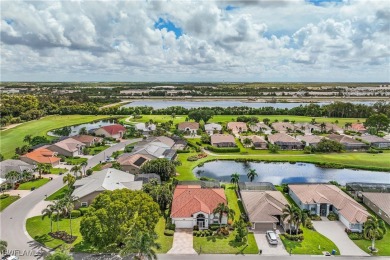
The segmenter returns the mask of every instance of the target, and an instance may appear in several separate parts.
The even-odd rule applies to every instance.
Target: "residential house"
[[[368,149],[368,145],[350,137],[345,135],[334,134],[330,134],[327,138],[334,141],[341,143],[345,148],[347,150],[363,150]]]
[[[234,136],[233,136],[229,134],[215,134],[211,135],[211,144],[212,146],[221,147],[235,147],[236,145]]]
[[[86,145],[83,143],[79,141],[72,138],[68,138],[53,144],[46,148],[54,152],[57,152],[57,154],[69,157],[74,157],[80,155],[81,155],[83,150]]]
[[[151,156],[142,154],[132,154],[127,153],[123,154],[117,158],[117,162],[120,164],[121,170],[128,172],[132,174],[139,174],[141,169],[142,165],[149,161],[153,159]]]
[[[263,133],[267,135],[271,134],[272,133],[272,129],[267,125],[263,122],[257,122],[259,123],[249,125],[249,129],[253,132],[258,132]]]
[[[227,129],[231,131],[234,135],[239,135],[241,133],[246,132],[248,131],[247,124],[244,122],[229,122],[227,125]]]
[[[240,193],[241,200],[249,220],[252,224],[252,229],[256,230],[260,230],[264,231],[277,229],[278,226],[285,228],[282,218],[283,213],[283,209],[289,204],[282,193],[280,191],[260,190],[241,190]]]
[[[291,136],[284,133],[275,133],[277,134],[269,135],[268,137],[268,141],[272,144],[278,145],[282,150],[290,150],[303,149],[304,146],[302,142],[296,139]]]
[[[139,123],[135,124],[136,131],[137,130],[143,133],[144,134],[148,134],[152,131],[155,131],[156,130],[156,126],[155,124],[143,123]]]
[[[289,194],[292,198],[302,210],[309,210],[311,214],[315,214],[321,216],[328,216],[331,211],[338,215],[340,221],[349,229],[353,232],[362,232],[364,223],[370,215],[366,209],[336,186],[328,184],[294,184],[289,186]]]
[[[222,130],[222,126],[220,124],[212,123],[208,123],[210,124],[205,124],[204,127],[207,134],[210,135],[216,134],[221,132]]]
[[[174,192],[172,204],[171,215],[172,223],[176,225],[176,228],[192,228],[197,225],[201,229],[208,229],[210,224],[219,224],[219,215],[212,212],[217,208],[218,204],[222,203],[227,204],[226,195],[225,197],[224,189],[218,188],[203,188],[199,185],[178,185]],[[222,224],[227,224],[227,216],[222,216]]]
[[[187,141],[184,139],[178,136],[172,136],[171,138],[174,142],[174,144],[172,148],[172,149],[177,150],[184,150],[187,145]]]
[[[359,137],[362,141],[368,143],[372,146],[376,148],[382,149],[385,148],[390,148],[390,140],[384,139],[384,138],[373,135],[363,135]]]
[[[97,136],[111,137],[109,138],[119,139],[123,138],[124,135],[126,131],[126,128],[123,126],[119,124],[116,124],[112,125],[104,126],[94,131]]]
[[[135,175],[128,173],[112,168],[108,168],[97,172],[87,177],[77,180],[74,184],[75,189],[72,194],[79,199],[74,202],[76,209],[80,207],[85,207],[91,204],[94,198],[102,192],[108,190],[112,191],[115,190],[120,189],[141,190],[143,182],[141,181],[135,181]]]
[[[145,184],[151,182],[153,180],[157,181],[158,184],[161,184],[161,179],[160,175],[153,173],[143,173],[135,176],[135,181],[142,181],[144,185]]]
[[[310,135],[305,135],[301,136],[297,136],[296,139],[302,142],[304,142],[305,146],[309,146],[316,147],[318,144],[323,138],[322,136]]]
[[[57,152],[52,151],[47,149],[47,146],[43,146],[33,151],[21,156],[20,159],[21,160],[27,163],[32,164],[34,165],[39,163],[48,164],[52,165],[53,167],[59,165],[61,159],[57,157]]]
[[[313,124],[307,123],[297,123],[295,124],[294,125],[295,129],[300,131],[306,135],[310,135],[314,132],[320,132],[321,130],[322,129],[318,126]]]
[[[354,132],[362,133],[362,134],[367,132],[367,130],[363,124],[364,123],[352,123],[350,128],[349,126],[349,130],[356,131]]]
[[[388,224],[390,225],[390,193],[382,193],[368,192],[364,192],[363,194],[362,192],[363,199],[363,203],[376,213],[379,216]]]
[[[267,142],[262,136],[254,135],[251,135],[247,136],[240,136],[240,140],[243,145],[246,146],[244,141],[245,139],[249,139],[251,142],[250,147],[254,147],[256,149],[267,149]]]
[[[161,158],[165,158],[169,160],[173,160],[175,159],[177,154],[175,149],[170,148],[173,146],[167,145],[167,144],[160,141],[154,140],[153,141],[144,143],[141,145],[137,145],[133,150],[131,154],[143,154],[154,159]]]
[[[328,133],[335,133],[342,134],[344,132],[343,128],[342,128],[335,124],[329,123],[324,123],[324,127],[320,126],[323,124],[316,124],[320,127],[321,131],[324,131]]]
[[[197,132],[199,128],[199,123],[195,122],[182,122],[178,124],[178,130],[181,131],[185,132],[189,134],[196,135]]]
[[[20,180],[22,177],[22,173],[25,171],[30,173],[34,172],[35,166],[27,163],[23,161],[19,160],[7,159],[8,160],[1,161],[0,164],[0,185],[6,182],[6,177],[5,179],[6,174],[12,171],[14,171],[18,173],[20,173],[20,177],[15,180],[16,181]]]
[[[102,142],[103,140],[103,138],[98,137],[90,135],[78,135],[70,137],[80,142],[84,143],[86,147],[94,146],[95,145]]]
[[[275,122],[271,124],[272,128],[276,131],[280,133],[285,133],[294,132],[295,130],[295,126],[292,124],[288,122]]]

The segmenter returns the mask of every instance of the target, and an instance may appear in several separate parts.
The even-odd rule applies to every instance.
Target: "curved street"
[[[41,256],[33,256],[43,249],[42,245],[34,241],[28,234],[25,227],[25,223],[30,211],[33,210],[36,205],[44,200],[46,195],[52,194],[63,186],[62,178],[56,178],[24,197],[21,198],[9,206],[2,212],[0,214],[1,221],[0,238],[8,242],[8,246],[7,250],[13,254],[20,257],[20,259],[32,259],[41,258]],[[105,160],[105,157],[111,156],[113,152],[117,151],[132,143],[140,141],[142,139],[134,139],[130,140],[126,140],[110,147],[89,159],[87,169],[92,167]]]

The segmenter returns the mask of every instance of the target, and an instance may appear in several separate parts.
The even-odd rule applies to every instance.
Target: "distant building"
[[[327,138],[334,141],[338,142],[344,146],[346,150],[364,150],[368,149],[368,145],[365,144],[350,137],[343,135],[334,134],[330,134]]]
[[[363,203],[376,213],[379,216],[388,224],[390,225],[390,193],[380,193],[364,192],[363,194],[362,192],[363,198]]]
[[[241,133],[246,132],[248,131],[247,124],[244,122],[229,122],[227,125],[227,129],[232,131],[231,132],[235,135],[237,135]]]
[[[154,158],[150,156],[142,154],[123,154],[117,158],[117,162],[120,164],[121,170],[134,174],[139,174],[142,166],[143,165]]]
[[[104,126],[94,131],[97,136],[111,137],[109,138],[122,139],[126,131],[126,128],[123,126],[119,124],[116,124],[112,125]]]
[[[272,128],[276,131],[280,133],[285,133],[294,132],[295,130],[295,126],[293,124],[286,122],[275,122],[271,124]]]
[[[205,126],[204,127],[207,134],[210,135],[216,134],[221,132],[222,130],[222,126],[219,124],[213,123],[209,123],[211,124],[205,124]]]
[[[250,147],[254,147],[256,149],[267,149],[267,142],[262,136],[254,135],[251,135],[247,136],[240,136],[240,140],[244,147],[247,146],[243,143],[246,142],[243,140],[248,139],[251,141]]]
[[[296,139],[291,136],[284,133],[275,133],[277,134],[269,135],[268,137],[268,141],[272,144],[278,145],[282,150],[290,150],[303,149],[304,146],[302,142]]]
[[[253,132],[260,132],[266,134],[266,135],[271,134],[272,130],[269,126],[262,122],[258,122],[258,123],[251,125],[249,125],[250,130]]]
[[[342,128],[335,124],[329,123],[325,123],[325,125],[324,129],[322,129],[321,124],[316,124],[321,128],[319,129],[324,130],[328,133],[336,133],[341,134],[345,131]]]
[[[211,144],[212,146],[221,147],[234,147],[236,146],[235,139],[232,135],[228,134],[215,134],[211,135]]]
[[[86,147],[89,147],[102,142],[103,140],[103,138],[98,137],[90,135],[75,135],[77,136],[72,136],[73,139],[78,141],[84,143]]]
[[[323,138],[322,136],[310,135],[305,135],[303,136],[297,136],[296,139],[305,143],[305,146],[309,146],[316,147],[318,144]]]
[[[178,124],[178,130],[181,131],[193,134],[196,134],[198,129],[199,129],[199,123],[195,122],[182,122]]]
[[[6,177],[5,179],[6,174],[12,171],[14,171],[20,173],[20,176],[16,181],[20,180],[22,178],[22,174],[24,171],[32,173],[34,171],[35,167],[35,166],[20,160],[6,159],[8,160],[1,161],[0,164],[0,185],[6,182]]]
[[[390,140],[384,139],[384,138],[373,135],[363,135],[359,137],[362,141],[363,141],[370,144],[372,146],[376,148],[382,149],[383,148],[390,148]]]
[[[157,130],[156,129],[156,125],[154,124],[138,123],[136,124],[135,125],[136,130],[140,131],[144,134],[148,134],[149,132]]]
[[[77,156],[82,154],[82,150],[84,149],[85,145],[85,144],[79,141],[72,138],[68,138],[53,144],[46,148],[54,152],[57,152],[57,154],[69,157],[72,157]]]
[[[20,159],[21,160],[27,163],[35,165],[39,163],[48,164],[52,165],[53,167],[59,165],[61,159],[57,157],[57,152],[52,151],[47,149],[47,145],[37,149],[33,151],[21,156]]]
[[[366,133],[367,131],[367,130],[363,124],[364,123],[352,123],[350,129],[350,130],[361,133]]]
[[[294,123],[295,129],[295,130],[300,131],[306,135],[310,135],[314,132],[320,132],[321,130],[322,129],[318,126],[313,124],[307,123],[296,123],[295,125]]]

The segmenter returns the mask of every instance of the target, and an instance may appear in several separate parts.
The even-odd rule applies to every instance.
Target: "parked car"
[[[267,239],[269,243],[269,244],[273,245],[277,245],[278,244],[278,240],[275,232],[273,231],[267,231],[266,234]]]

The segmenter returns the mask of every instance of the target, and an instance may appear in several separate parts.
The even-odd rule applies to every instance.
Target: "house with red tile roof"
[[[353,232],[362,232],[364,223],[370,215],[366,209],[340,189],[334,185],[326,184],[295,184],[291,185],[288,185],[289,189],[289,194],[291,197],[302,210],[306,209],[312,214],[327,217],[331,211],[338,215],[340,221],[349,229]]]
[[[349,129],[356,132],[362,133],[366,133],[367,131],[367,130],[363,124],[364,123],[352,123],[350,128]]]
[[[35,165],[39,163],[48,164],[52,164],[50,165],[55,166],[59,165],[61,159],[57,157],[57,152],[52,151],[47,149],[46,146],[44,146],[24,155],[22,155],[19,159],[27,163]]]
[[[227,200],[223,189],[219,188],[203,188],[199,185],[178,185],[174,192],[172,204],[171,215],[172,223],[176,225],[176,228],[192,228],[197,225],[201,229],[207,229],[210,224],[219,224],[219,218],[218,214],[213,214],[214,209],[221,203],[227,204]],[[227,216],[222,216],[222,224],[227,224]]]
[[[95,133],[97,136],[101,136],[114,138],[117,139],[121,139],[126,131],[126,128],[123,126],[119,124],[116,124],[112,125],[104,126],[96,130]]]

